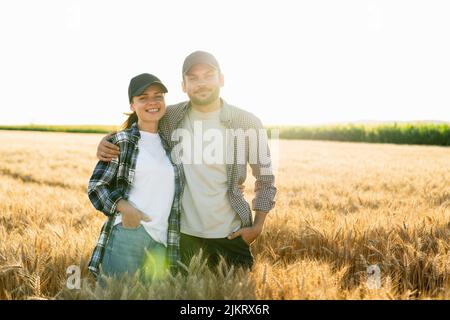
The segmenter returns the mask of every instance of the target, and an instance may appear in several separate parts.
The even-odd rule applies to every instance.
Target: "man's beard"
[[[205,99],[197,98],[193,95],[192,95],[189,97],[192,103],[193,103],[196,105],[208,105],[212,103],[218,99],[220,94],[220,88],[218,87],[214,87],[214,88],[208,97],[204,98]]]

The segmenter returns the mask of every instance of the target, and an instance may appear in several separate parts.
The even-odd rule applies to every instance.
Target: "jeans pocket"
[[[107,242],[105,248],[105,255],[107,251],[111,251],[112,247],[113,247],[114,239],[116,236],[118,230],[117,229],[117,224],[115,227],[114,225],[111,231]]]
[[[118,229],[129,232],[133,232],[138,231],[143,228],[143,226],[141,223],[138,227],[134,228],[127,228],[122,225],[122,223],[120,223],[117,225],[117,229]]]
[[[238,238],[242,244],[243,244],[247,247],[250,247],[250,245],[244,240],[242,236],[239,236]]]
[[[104,274],[109,275],[111,270],[110,266],[111,258],[111,254],[113,249],[113,245],[115,234],[117,230],[113,229],[106,245],[102,259],[101,264],[101,269]]]

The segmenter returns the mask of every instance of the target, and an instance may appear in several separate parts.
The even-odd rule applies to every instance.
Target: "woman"
[[[110,136],[110,141],[120,147],[119,157],[109,162],[99,161],[89,182],[88,191],[89,198],[96,209],[103,212],[108,218],[101,231],[100,238],[89,263],[89,269],[97,276],[100,272],[108,276],[120,276],[127,272],[132,274],[139,270],[145,275],[155,276],[164,272],[168,263],[171,269],[175,268],[179,257],[179,229],[180,199],[183,181],[181,168],[171,163],[167,146],[158,133],[158,122],[163,116],[166,110],[164,95],[168,91],[164,84],[154,75],[143,73],[131,79],[128,90],[131,113],[124,125],[124,129]]]

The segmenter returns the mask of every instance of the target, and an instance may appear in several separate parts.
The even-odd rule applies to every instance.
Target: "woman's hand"
[[[107,141],[110,135],[107,135],[102,139],[97,148],[97,158],[102,161],[108,162],[115,158],[119,155],[119,147]]]
[[[127,201],[122,199],[119,202],[117,206],[118,211],[121,212],[122,218],[122,227],[130,229],[134,229],[139,227],[142,221],[148,222],[152,219],[146,215],[141,211],[136,208]]]

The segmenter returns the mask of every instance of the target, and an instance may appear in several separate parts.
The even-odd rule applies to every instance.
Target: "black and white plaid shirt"
[[[242,227],[248,227],[253,224],[250,206],[246,201],[238,187],[241,183],[242,185],[246,179],[247,171],[247,163],[251,167],[253,176],[256,178],[255,187],[255,197],[252,202],[252,209],[256,211],[268,212],[274,207],[275,201],[276,188],[274,184],[275,178],[272,172],[272,164],[271,164],[266,131],[258,118],[252,114],[246,111],[231,105],[222,99],[222,105],[220,113],[220,120],[226,129],[246,131],[253,130],[258,134],[248,136],[243,143],[238,143],[235,136],[235,142],[227,145],[227,155],[233,155],[233,161],[226,164],[227,168],[228,196],[232,207],[240,217],[242,222]],[[162,138],[173,148],[179,143],[175,130],[183,128],[183,121],[191,107],[189,102],[187,101],[172,106],[168,106],[164,117],[159,121],[159,131]],[[177,163],[181,163],[180,158],[175,157],[180,154],[172,152],[173,161]],[[265,161],[261,161],[260,154],[266,150]],[[237,161],[243,157],[244,161]],[[265,135],[259,135],[261,131]]]
[[[90,179],[88,186],[88,195],[90,200],[96,209],[104,213],[108,218],[101,230],[99,238],[88,265],[88,269],[97,277],[99,272],[99,267],[103,259],[104,253],[113,228],[115,219],[117,214],[117,205],[120,199],[128,199],[133,182],[138,152],[138,141],[140,137],[139,130],[135,122],[130,129],[120,131],[112,135],[108,140],[112,143],[119,146],[120,152],[118,157],[109,162],[99,161],[96,166]],[[169,219],[167,238],[167,256],[170,269],[175,271],[179,258],[179,241],[181,200],[184,180],[182,166],[173,164],[175,176],[175,192],[170,214]],[[163,147],[169,155],[169,148],[166,142],[162,139]]]

